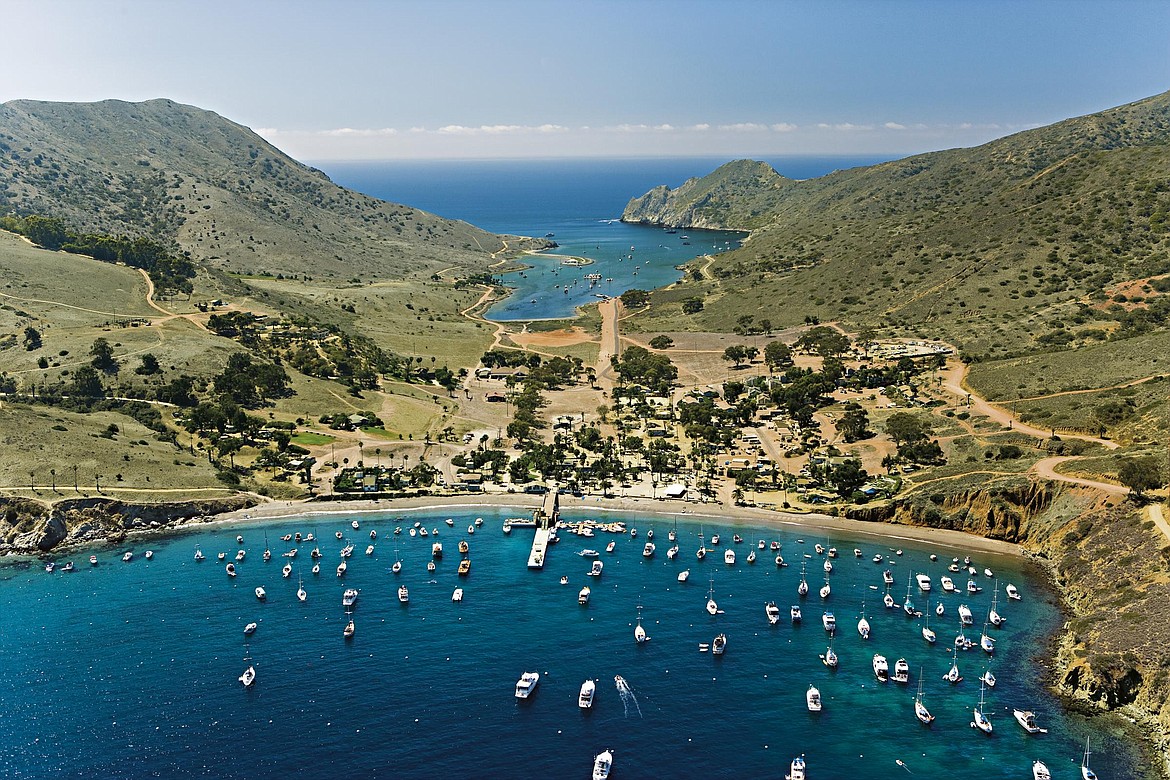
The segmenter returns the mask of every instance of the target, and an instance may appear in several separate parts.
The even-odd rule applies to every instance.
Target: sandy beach
[[[561,508],[578,512],[617,513],[627,512],[642,515],[684,518],[691,521],[710,520],[757,524],[789,530],[807,529],[809,533],[828,531],[869,537],[887,544],[903,541],[925,542],[960,551],[1015,556],[1022,556],[1022,550],[1015,544],[950,530],[859,521],[820,514],[805,514],[778,512],[755,508],[661,499],[577,497],[561,495]],[[218,516],[216,522],[256,521],[261,519],[280,520],[299,517],[317,517],[341,514],[403,512],[423,510],[466,509],[477,507],[516,507],[518,515],[529,515],[541,504],[539,496],[510,494],[470,496],[433,496],[365,501],[303,502],[274,502]]]

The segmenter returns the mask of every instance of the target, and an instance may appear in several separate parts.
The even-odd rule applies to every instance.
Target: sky
[[[137,101],[162,97],[208,109],[247,126],[297,159],[318,161],[362,159],[903,154],[970,145],[1170,90],[1170,2],[1137,0],[812,0],[315,0],[4,0],[6,78],[0,79],[0,100]]]

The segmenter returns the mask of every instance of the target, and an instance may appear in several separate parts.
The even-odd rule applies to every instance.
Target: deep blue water
[[[523,320],[570,317],[577,307],[596,302],[598,295],[616,296],[631,288],[652,289],[674,283],[682,273],[675,267],[698,256],[735,247],[743,234],[718,231],[680,231],[673,235],[652,227],[617,222],[627,202],[661,183],[675,188],[689,178],[706,175],[728,160],[721,158],[657,158],[653,159],[407,161],[317,164],[340,184],[385,200],[404,203],[450,218],[461,219],[493,232],[540,237],[550,233],[560,246],[545,259],[533,259],[531,270],[503,277],[515,293],[489,310],[488,317],[499,320]],[[792,157],[764,160],[789,178],[812,178],[839,169],[882,162],[886,157]],[[595,264],[577,269],[561,265],[562,255],[585,256]],[[602,278],[593,286],[584,275],[598,273]]]
[[[40,561],[0,568],[0,660],[4,726],[0,731],[0,777],[454,777],[588,777],[593,755],[608,747],[616,752],[615,777],[781,777],[794,754],[807,754],[810,778],[902,778],[907,770],[924,777],[1026,778],[1036,757],[1046,762],[1056,778],[1075,778],[1084,737],[1092,735],[1094,765],[1103,777],[1132,777],[1132,748],[1098,731],[1099,723],[1065,715],[1044,688],[1033,659],[1061,618],[1048,593],[1027,575],[1018,559],[977,556],[976,564],[1021,587],[1022,602],[998,601],[1006,620],[991,665],[999,683],[986,697],[996,730],[988,737],[968,726],[987,658],[979,649],[959,653],[963,683],[943,683],[959,603],[968,603],[981,623],[996,581],[979,574],[983,594],[941,596],[937,581],[954,551],[905,541],[893,567],[899,603],[911,572],[927,571],[946,609],[935,647],[922,641],[919,622],[880,604],[882,566],[869,561],[874,552],[893,556],[888,543],[706,520],[702,531],[722,534],[722,544],[701,563],[694,558],[700,528],[692,515],[679,524],[681,555],[667,560],[669,519],[627,516],[640,536],[563,537],[540,573],[525,569],[532,530],[501,533],[502,519],[518,510],[483,508],[364,515],[357,533],[345,515],[217,527],[99,552],[98,567],[76,553],[77,572],[44,573]],[[321,575],[310,575],[309,545],[301,544],[291,579],[281,579],[282,533],[315,531],[324,556]],[[910,662],[911,685],[877,684],[870,669],[874,652]],[[433,577],[425,571],[432,539],[391,533],[417,519],[439,530],[446,554]],[[818,660],[828,641],[819,621],[825,607],[837,614],[840,669],[831,673]],[[827,603],[815,595],[824,577],[816,540],[840,547]],[[754,539],[780,539],[789,568],[778,569],[766,551],[753,566],[744,561]],[[618,541],[599,581],[585,577],[590,562],[575,553],[585,546],[603,550],[610,537]],[[355,638],[344,641],[341,591],[359,587]],[[1048,735],[1028,736],[1014,722],[1010,709],[1023,704],[1035,710]],[[234,553],[239,532],[249,553],[233,581],[215,559],[216,551]],[[524,670],[540,670],[543,679],[531,701],[516,702],[512,687]],[[929,730],[915,720],[911,706],[921,673],[926,703],[937,719]],[[343,581],[335,577],[341,530],[358,546]],[[595,709],[582,715],[575,702],[584,678],[599,680]],[[471,576],[457,577],[457,540],[470,542]],[[821,688],[826,710],[808,714],[803,696],[810,683]],[[733,568],[721,559],[734,531],[746,537]],[[723,658],[697,650],[720,631],[729,637]],[[651,641],[639,648],[632,637],[639,604]],[[768,626],[762,605],[773,598],[784,611],[780,625]],[[874,631],[864,643],[854,628],[863,603]],[[258,680],[248,691],[237,681],[249,655]],[[710,584],[724,614],[712,618],[703,610]],[[613,676],[627,679],[637,700],[622,703]],[[797,597],[802,562],[807,563],[812,596]],[[651,526],[659,552],[649,561],[640,554]],[[793,603],[804,603],[804,623],[793,627],[786,614]],[[588,607],[577,605],[577,591],[588,582],[594,591]],[[410,587],[410,604],[401,606],[394,595],[400,582]],[[363,555],[371,527],[379,532],[373,556]],[[294,596],[301,575],[310,598],[302,605]],[[246,645],[241,628],[253,620],[260,628]],[[400,575],[389,573],[397,548],[405,565]],[[486,521],[473,537],[465,532],[476,514]],[[262,562],[265,529],[275,558]],[[455,586],[466,588],[462,605],[450,601]],[[269,592],[266,604],[252,594],[258,584]],[[119,561],[124,549],[136,550],[132,563]],[[675,576],[685,567],[692,576],[681,586]],[[197,544],[209,560],[192,561]]]

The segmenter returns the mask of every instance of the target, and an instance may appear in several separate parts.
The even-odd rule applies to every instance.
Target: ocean
[[[487,311],[488,319],[508,321],[573,317],[576,308],[596,302],[599,295],[616,296],[629,289],[652,289],[670,284],[682,276],[677,266],[698,256],[735,248],[745,234],[725,231],[687,230],[668,234],[659,228],[621,223],[619,219],[627,201],[662,183],[675,188],[690,178],[706,175],[727,161],[714,158],[659,158],[651,159],[461,161],[317,163],[335,182],[378,198],[411,205],[449,218],[459,219],[493,232],[539,237],[547,235],[560,246],[543,257],[526,260],[532,268],[502,276],[514,293]],[[797,179],[816,177],[840,169],[882,162],[886,157],[793,157],[766,160],[782,174]],[[565,256],[587,257],[594,263],[580,268],[562,265]]]
[[[1087,736],[1101,777],[1134,777],[1135,749],[1101,729],[1101,722],[1066,713],[1044,687],[1041,666],[1046,638],[1062,621],[1054,599],[1022,558],[975,555],[981,594],[943,595],[938,584],[956,550],[912,542],[763,527],[718,518],[622,516],[640,535],[603,533],[589,540],[563,531],[542,572],[526,569],[532,529],[502,533],[503,520],[519,509],[484,507],[339,515],[216,526],[96,551],[100,564],[89,566],[88,551],[71,553],[77,571],[47,573],[38,559],[1,568],[0,696],[5,712],[0,738],[0,775],[6,777],[425,778],[459,776],[588,777],[595,754],[611,748],[617,777],[781,777],[794,755],[806,755],[810,778],[1028,777],[1033,759],[1044,760],[1057,778],[1075,778]],[[997,584],[1004,627],[987,629],[997,640],[994,658],[977,648],[957,653],[962,683],[945,683],[960,603],[970,605],[977,621],[965,634],[977,641]],[[922,620],[882,607],[882,571],[894,573],[893,597],[901,604],[913,572],[929,573],[935,589],[927,596],[908,588],[919,608],[945,604],[944,617],[929,616],[939,642],[929,646],[921,636]],[[871,670],[874,652],[910,663],[910,684],[878,683]],[[995,732],[987,736],[969,726],[986,667],[999,679],[985,697]],[[282,534],[314,532],[323,557],[320,575],[312,575],[308,543],[290,560]],[[830,641],[820,622],[825,609],[836,614],[838,669],[831,672],[818,658]],[[839,548],[827,601],[817,597],[825,576],[815,543]],[[359,588],[353,639],[343,639],[342,589]],[[1013,720],[1011,707],[1031,708],[1048,734],[1027,736]],[[516,701],[512,688],[524,671],[540,671],[542,680],[530,700]],[[915,720],[912,703],[921,679],[924,702],[937,719],[929,729]],[[778,568],[769,549],[745,562],[756,540],[779,541],[787,568]],[[586,677],[598,681],[594,708],[582,713],[575,698]],[[357,546],[343,579],[335,576],[341,546],[336,531]],[[233,580],[215,556],[242,548],[248,552]],[[457,576],[458,540],[470,542],[471,574]],[[819,715],[806,711],[805,692],[818,686],[825,703]],[[586,547],[600,551],[604,574],[590,579]],[[729,639],[723,657],[699,650],[721,632]],[[445,549],[434,575],[425,568],[436,537]],[[723,536],[703,562],[695,558],[700,539]],[[771,599],[782,609],[781,623],[769,626],[763,606]],[[600,510],[566,512],[571,519],[618,519]],[[863,642],[854,626],[863,613],[873,626],[872,639]],[[650,641],[639,646],[632,635],[639,610]],[[677,526],[680,555],[669,561],[667,531]],[[236,679],[250,663],[258,676],[249,690]],[[415,522],[440,532],[437,537],[408,536]],[[653,528],[658,552],[645,559],[643,544]],[[1011,581],[1023,598],[1009,603],[1001,591]],[[710,591],[722,611],[713,617],[704,608]],[[792,603],[804,607],[799,626],[788,618]],[[805,567],[811,595],[796,594]],[[585,584],[593,590],[588,606],[576,603]],[[294,597],[301,577],[309,597],[303,604]],[[409,587],[408,605],[395,597],[400,583]],[[249,640],[241,632],[249,621],[260,626]],[[734,566],[722,560],[729,546],[738,554]],[[280,577],[284,560],[294,563],[290,579]],[[461,604],[450,600],[455,586],[466,590]],[[626,697],[615,686],[619,674],[630,686]],[[259,585],[268,591],[263,604],[252,593]],[[266,538],[274,559],[261,561]]]

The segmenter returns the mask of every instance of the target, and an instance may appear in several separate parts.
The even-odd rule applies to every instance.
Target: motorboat
[[[130,562],[133,557],[133,553],[130,551],[126,551],[122,557],[123,562]]]
[[[936,616],[940,616],[940,617],[944,615],[945,609],[944,605],[940,600],[936,605],[935,612]]]
[[[834,614],[831,612],[827,611],[822,614],[822,623],[825,631],[831,635],[835,633],[836,627],[836,622]]]
[[[717,655],[721,655],[725,652],[727,644],[727,638],[725,634],[719,633],[713,640],[711,647],[712,654]]]
[[[398,588],[397,592],[398,600],[404,604],[409,602],[409,591],[406,585],[404,584]]]
[[[781,542],[774,540],[770,542],[769,549],[772,551],[779,551],[781,548]]]
[[[636,538],[638,533],[636,528],[632,528],[629,533],[631,538],[631,539]]]
[[[457,603],[461,602],[463,600],[464,590],[460,587],[456,587],[453,591],[451,601]]]
[[[655,552],[656,548],[655,543],[647,541],[645,545],[643,551],[643,557],[648,558],[652,558]]]
[[[995,576],[990,568],[985,568],[983,571],[984,575],[988,578],[992,578]]]
[[[895,682],[904,684],[909,682],[909,667],[907,662],[904,658],[900,658],[895,662],[892,680]]]
[[[973,618],[972,613],[968,606],[962,603],[958,608],[958,612],[960,619],[961,625],[965,626],[969,626],[973,625]]]
[[[810,685],[806,693],[806,701],[807,707],[810,712],[820,712],[823,708],[820,691],[814,686]]]
[[[588,573],[589,576],[600,577],[602,574],[604,566],[603,562],[599,560],[594,560],[591,569]]]
[[[858,548],[854,548],[853,553],[855,557],[859,559],[863,557],[862,549]]]
[[[612,769],[613,757],[612,751],[606,750],[599,754],[595,757],[592,780],[607,780]]]
[[[647,531],[647,539],[649,540],[654,538],[654,531],[652,528]]]
[[[336,577],[343,577],[347,569],[347,563],[343,560],[338,566],[336,570]]]
[[[590,557],[595,558],[599,556],[598,551],[593,549],[585,548],[578,552],[578,555],[582,557]]]
[[[266,592],[264,588],[260,586],[256,587],[254,592],[257,599],[261,601],[266,601]]]
[[[343,539],[343,533],[340,531],[336,531],[335,534],[335,538],[339,540]]]
[[[291,574],[292,568],[291,563],[286,563],[282,569],[282,578],[289,578]]]
[[[256,678],[256,674],[254,666],[249,666],[239,678],[238,678],[245,688],[251,687],[254,683]]]
[[[1051,775],[1046,765],[1041,760],[1034,760],[1032,768],[1033,780],[1051,780]]]
[[[680,572],[677,576],[677,581],[680,583],[684,583],[688,580],[689,576],[689,569]]]
[[[706,548],[704,546],[700,546],[696,551],[696,556],[697,560],[701,560],[705,559],[707,552]]]
[[[248,636],[253,634],[258,628],[258,623],[252,622],[247,624],[243,630],[244,635]]]
[[[449,527],[453,527],[454,523],[454,522],[453,518],[448,517],[445,521],[446,525]]]
[[[241,535],[237,535],[236,540],[237,543],[242,545],[244,543],[244,539]]]
[[[55,569],[57,565],[53,562],[49,562],[44,565],[44,570],[49,573],[52,573]]]
[[[610,541],[607,545],[605,549],[606,553],[612,553],[616,546],[616,542]]]
[[[358,590],[353,588],[347,588],[343,594],[342,603],[343,607],[351,607],[355,604],[359,594]]]
[[[220,552],[218,553],[217,554],[217,560],[223,562],[226,558],[226,553],[224,552]]]
[[[596,690],[596,685],[593,680],[587,679],[581,686],[578,701],[578,705],[580,709],[590,709],[594,701]]]
[[[589,603],[591,592],[590,586],[585,586],[579,591],[578,600],[578,604],[585,605]]]
[[[343,558],[347,558],[351,557],[354,548],[354,544],[346,544],[341,550],[339,555]]]
[[[409,536],[414,537],[418,535],[418,529],[414,528],[409,528]],[[505,525],[505,533],[508,533],[511,529]]]
[[[476,517],[473,523],[473,525],[477,528],[482,526],[483,524],[483,518],[481,517]]]
[[[352,638],[355,632],[355,623],[351,618],[347,623],[343,630],[343,636],[346,640]]]
[[[459,553],[463,554],[467,554],[469,551],[469,543],[465,540],[461,540],[458,545],[458,549]]]
[[[940,583],[943,591],[949,593],[957,591],[953,581],[950,577],[944,575],[940,579]]]
[[[724,554],[724,561],[726,565],[734,565],[736,560],[735,551],[729,547]]]
[[[815,550],[818,555],[822,555],[825,553],[826,549],[821,543],[816,543],[814,546]]]
[[[287,542],[291,541],[292,539],[292,535],[290,534],[286,534],[280,537],[282,541]]]
[[[535,690],[540,680],[540,676],[538,672],[524,672],[516,684],[515,689],[515,698],[520,699],[526,699],[530,697]]]
[[[229,577],[235,577],[237,573],[236,570],[235,564],[230,562],[226,565],[225,570]]]
[[[717,546],[720,542],[720,538],[719,534],[713,534],[710,539],[712,546]]]
[[[916,575],[916,582],[920,591],[924,593],[930,592],[931,588],[931,580],[928,575],[921,573]]]
[[[457,570],[457,574],[460,576],[467,576],[470,570],[471,562],[469,558],[465,558],[460,561]]]
[[[434,573],[437,567],[434,561],[432,560],[427,562],[426,566],[428,573]]]
[[[567,585],[570,579],[566,576],[562,576],[560,579],[560,584],[563,585]]]
[[[792,605],[790,608],[790,619],[793,624],[800,623],[802,620],[802,611],[800,605]]]
[[[829,547],[827,551],[828,558],[838,558],[838,552],[835,547]]]
[[[770,625],[774,625],[778,624],[780,617],[780,610],[774,601],[770,601],[765,604],[765,611],[767,619]]]
[[[667,556],[669,560],[674,560],[679,552],[679,548],[677,544],[670,547],[667,552]]]
[[[91,565],[98,565],[98,560],[96,555],[90,555],[89,561]],[[203,554],[197,549],[196,554],[195,561],[202,561],[204,558]]]
[[[974,580],[968,580],[966,586],[967,593],[973,595],[977,594],[982,591],[982,587],[977,584]]]
[[[503,533],[506,535],[510,535],[512,528],[509,522],[505,521],[502,527]]]
[[[351,523],[351,528],[354,530],[359,530],[360,528],[360,524],[358,520],[353,520]]]
[[[785,775],[785,780],[806,780],[806,762],[804,756],[802,755],[793,759],[790,765],[790,769],[789,773]]]
[[[239,561],[243,561],[246,555],[246,550],[241,549],[236,553],[235,560],[239,562]]]
[[[883,562],[884,558],[882,554],[879,553],[874,555],[872,559],[871,559],[873,563],[877,564],[881,564]]]
[[[1027,710],[1013,709],[1013,714],[1016,720],[1025,731],[1030,734],[1042,734],[1047,733],[1047,729],[1039,727],[1036,721],[1036,716],[1034,712]]]
[[[1012,583],[1008,583],[1005,589],[1005,593],[1010,600],[1021,600],[1020,594],[1017,588]]]
[[[152,550],[147,550],[145,554],[145,558],[148,560],[152,559],[154,554]]]
[[[879,654],[874,654],[872,662],[872,666],[876,679],[881,682],[886,682],[889,678],[889,669],[887,659],[883,656]]]

